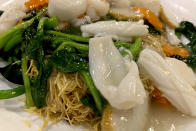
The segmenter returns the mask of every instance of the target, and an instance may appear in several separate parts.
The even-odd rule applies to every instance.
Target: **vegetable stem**
[[[80,44],[79,44],[75,42],[68,41],[64,42],[57,48],[55,52],[56,52],[63,49],[67,46],[70,46],[75,48],[81,51],[84,51],[88,52],[89,48],[89,46],[88,45]]]
[[[3,99],[8,99],[16,97],[21,95],[25,93],[25,87],[24,86],[20,86],[18,87],[13,89],[5,90],[0,90],[0,100]]]
[[[97,109],[98,109],[101,114],[103,113],[104,107],[103,99],[100,93],[95,86],[93,81],[89,73],[90,72],[84,71],[80,71],[80,73],[87,85],[95,101]]]
[[[34,106],[34,104],[31,93],[30,82],[29,77],[27,73],[27,62],[28,62],[26,58],[26,55],[24,54],[22,54],[22,74],[25,88],[26,102],[26,107],[28,108]]]
[[[79,42],[87,42],[85,43],[89,42],[89,38],[81,37],[83,36],[73,35],[67,34],[55,31],[49,30],[51,31],[47,31],[46,34],[51,35],[59,36],[64,37],[68,39],[69,39]]]

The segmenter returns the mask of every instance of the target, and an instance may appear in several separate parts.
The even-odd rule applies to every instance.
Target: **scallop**
[[[108,101],[111,105],[113,107],[117,109],[129,109],[137,105],[145,103],[144,102],[145,97],[146,99],[146,94],[142,83],[140,79],[137,64],[133,61],[122,57],[120,53],[116,47],[115,47],[111,37],[96,37],[98,38],[94,38],[90,39],[89,50],[89,55],[90,73],[97,88],[101,93]]]
[[[144,102],[144,103],[133,108],[128,110],[119,110],[115,109],[110,106],[107,106],[103,114],[102,119],[101,125],[102,127],[102,131],[144,131],[147,124],[148,117],[149,111],[149,101],[148,97],[147,97]]]
[[[118,21],[120,22],[114,21],[102,21],[90,24],[84,25],[81,26],[81,30],[83,34],[83,36],[87,37],[88,36],[109,36],[113,38],[114,39],[118,40],[131,41],[132,39],[132,37],[141,36],[143,36],[147,34],[148,32],[148,26],[144,25],[142,20],[138,22],[124,21]]]
[[[194,88],[196,85],[196,77],[194,73],[191,68],[188,67],[184,62],[177,60],[173,58],[167,58],[169,57],[164,58],[154,51],[149,49],[144,49],[141,53],[139,58],[138,63],[140,70],[150,77],[150,78],[155,85],[163,94],[170,102],[170,103],[180,111],[185,114],[191,115],[192,116],[196,116],[196,90],[195,92]]]
[[[79,17],[85,13],[87,8],[87,5],[88,1],[86,0],[51,0],[49,1],[48,10],[49,16],[57,16],[59,20],[63,21],[70,22],[75,19]]]

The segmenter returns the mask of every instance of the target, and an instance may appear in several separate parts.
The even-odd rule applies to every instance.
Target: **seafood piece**
[[[180,42],[180,41],[176,35],[175,36],[175,32],[174,29],[171,28],[167,26],[166,27],[167,38],[170,44],[174,45],[178,45]]]
[[[119,22],[115,21],[102,21],[90,24],[84,25],[81,26],[81,31],[83,32],[83,36],[87,37],[88,36],[109,36],[117,40],[131,41],[132,39],[132,37],[139,36],[143,36],[147,34],[148,32],[148,26],[144,25],[142,20],[138,22],[122,21]]]
[[[17,22],[27,16],[26,13],[26,9],[24,5],[24,0],[23,1],[19,1],[15,2],[11,1],[7,2],[6,4],[0,5],[0,9],[4,11],[4,12],[0,18],[0,34],[4,32],[12,27],[16,25]]]
[[[166,9],[168,8],[162,7],[161,6],[160,16],[163,22],[167,24],[169,27],[174,29],[180,26],[179,25],[179,24],[176,18],[173,14],[174,13],[170,12],[171,11]]]
[[[72,20],[77,18],[84,14],[86,12],[87,6],[88,1],[86,0],[51,0],[49,1],[48,10],[49,16],[56,16],[62,21],[71,22]]]
[[[182,21],[189,21],[195,24],[193,25],[196,25],[196,16],[192,14],[194,13],[192,12],[196,12],[196,2],[195,0],[191,0],[187,2],[186,2],[183,0],[160,0],[161,6],[162,6],[164,11],[166,11],[165,14],[169,19],[171,15],[175,17],[176,18],[172,18],[169,20],[176,19],[178,24],[179,23]],[[182,5],[183,2],[183,7]]]
[[[196,100],[195,102],[196,96],[196,91],[192,88],[196,86],[196,77],[194,73],[191,68],[188,67],[184,62],[171,58],[166,57],[165,59],[162,57],[156,52],[152,50],[148,49],[144,49],[140,54],[139,58],[138,63],[140,70],[150,77],[150,78],[155,85],[163,94],[163,96],[167,98],[171,104],[177,108],[181,112],[192,116],[196,116]]]
[[[144,7],[150,9],[157,17],[159,15],[160,11],[160,0],[130,0],[131,4],[131,6]]]
[[[109,14],[110,12],[110,15],[119,20],[138,20],[143,19],[144,15],[137,12],[136,12],[130,8],[111,8]]]
[[[144,89],[143,85],[140,79],[139,74],[138,68],[136,63],[125,58],[123,58],[118,50],[114,45],[112,39],[109,37],[100,37],[98,38],[94,38],[90,39],[89,51],[89,55],[90,73],[97,88],[108,101],[111,105],[113,107],[117,109],[129,109],[139,104],[143,104],[146,97],[146,93]]]
[[[144,131],[147,123],[149,110],[149,101],[148,97],[144,99],[144,104],[138,105],[135,107],[131,109],[127,110],[119,110],[112,108],[109,106],[107,106],[103,114],[102,119],[101,126],[102,124],[102,131]]]
[[[97,17],[97,19],[101,16],[105,16],[108,12],[110,7],[109,3],[105,0],[88,0],[88,6],[86,15],[90,17],[92,19],[96,19]]]

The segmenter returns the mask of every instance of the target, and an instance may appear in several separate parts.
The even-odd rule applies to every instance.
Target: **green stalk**
[[[55,31],[49,30],[51,31],[47,31],[46,34],[51,35],[60,36],[65,38],[70,39],[74,41],[80,42],[84,42],[88,43],[89,42],[89,38],[81,37],[83,36],[73,35],[67,34]]]
[[[37,19],[47,11],[47,8],[43,8],[36,16],[29,20],[21,24],[15,26],[5,32],[1,35],[0,36],[0,49],[4,48],[6,46],[5,52],[6,51],[8,51],[23,40],[21,38],[20,36],[22,36],[23,31],[28,27],[33,24],[33,22]],[[14,35],[17,34],[17,37]]]
[[[80,71],[80,73],[88,87],[95,101],[97,109],[98,109],[101,114],[103,113],[104,108],[104,104],[103,99],[100,93],[95,86],[93,81],[89,73],[90,72],[84,71]]]
[[[27,66],[28,60],[27,62],[26,56],[24,53],[22,56],[22,74],[25,88],[26,102],[26,107],[29,108],[35,105],[34,104],[34,103],[32,98],[30,85],[30,81],[29,77],[27,73]]]
[[[81,51],[83,51],[88,52],[89,48],[89,46],[87,45],[81,44],[75,43],[77,42],[65,41],[67,42],[63,42],[55,51],[56,52],[63,49],[68,46],[73,47]]]
[[[25,87],[24,86],[20,86],[18,87],[13,89],[5,90],[0,90],[0,100],[4,99],[8,99],[16,97],[21,95],[25,93]]]

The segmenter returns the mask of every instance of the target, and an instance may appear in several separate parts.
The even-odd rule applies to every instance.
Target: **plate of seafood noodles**
[[[0,117],[0,131],[111,131],[196,131],[196,17],[194,13],[196,12],[196,0],[0,0]]]

